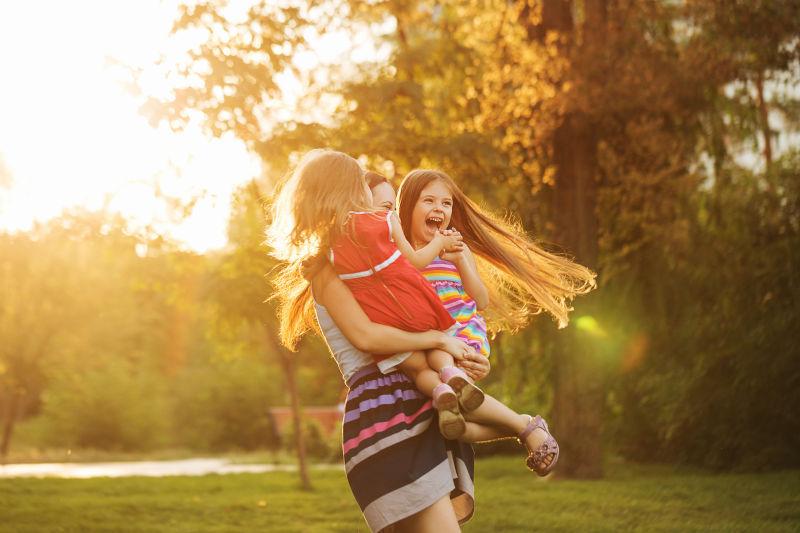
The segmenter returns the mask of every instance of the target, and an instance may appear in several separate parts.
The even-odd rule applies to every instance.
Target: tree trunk
[[[595,478],[602,476],[602,425],[604,405],[604,378],[590,338],[575,327],[575,319],[590,312],[594,298],[590,295],[576,302],[570,327],[553,335],[554,367],[554,402],[553,425],[562,450],[558,473],[566,477]],[[598,224],[596,214],[596,199],[598,175],[597,136],[588,116],[568,110],[552,139],[553,157],[556,173],[551,206],[555,228],[553,239],[575,257],[577,261],[592,268],[596,268],[598,255]],[[571,58],[605,46],[607,26],[607,0],[584,0],[582,7],[583,18],[581,26],[576,29],[573,15],[576,11],[572,0],[543,0],[541,24],[527,28],[529,38],[543,41],[548,32],[555,31],[568,37],[560,52]],[[568,76],[590,82],[590,73],[577,71],[581,62],[575,62]]]
[[[555,379],[553,420],[562,450],[562,457],[558,472],[566,477],[597,478],[602,476],[602,424],[604,408],[604,377],[591,338],[575,326],[575,319],[590,314],[594,295],[588,295],[576,302],[570,327],[554,335],[554,359]],[[567,118],[554,137],[554,157],[558,168],[553,203],[557,242],[576,257],[576,261],[596,269],[598,251],[597,244],[596,194],[597,184],[597,141],[585,117],[573,114]]]
[[[294,356],[286,350],[282,350],[279,355],[284,372],[288,391],[289,392],[295,442],[301,486],[302,490],[311,490],[312,488],[308,473],[306,451],[302,425],[301,406],[298,393],[296,379],[296,372]]]
[[[12,390],[8,395],[8,402],[4,402],[6,405],[3,414],[3,423],[2,440],[0,440],[0,463],[4,464],[10,448],[11,439],[22,401],[22,395]]]
[[[302,490],[312,490],[308,469],[304,437],[302,429],[302,414],[296,378],[296,370],[295,357],[278,342],[268,327],[264,325],[263,330],[267,346],[277,354],[282,368],[290,399],[290,410],[291,408],[296,451],[298,462],[298,467]]]
[[[764,72],[759,70],[756,77],[757,103],[760,119],[760,124],[764,141],[764,147],[763,152],[765,164],[765,168],[766,174],[770,172],[772,165],[772,154],[771,137],[769,121],[769,111],[764,92]]]

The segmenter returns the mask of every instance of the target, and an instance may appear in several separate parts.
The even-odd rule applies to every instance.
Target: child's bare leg
[[[442,350],[433,349],[426,352],[427,361],[428,367],[439,373],[446,366],[455,366],[455,360],[451,354]]]
[[[501,436],[493,438],[516,437],[528,426],[529,418],[525,415],[517,413],[504,404],[489,395],[485,395],[484,401],[480,406],[470,413],[464,413],[468,423],[468,431],[473,422],[482,426],[494,427]],[[529,449],[537,449],[548,436],[544,430],[537,428],[526,438]],[[555,457],[549,455],[543,461],[544,466],[549,465]]]
[[[494,426],[485,425],[467,421],[466,426],[465,433],[459,440],[470,443],[474,443],[491,441],[513,437],[507,431]]]
[[[432,397],[434,388],[442,383],[437,372],[431,369],[427,361],[425,353],[421,352],[414,352],[399,365],[400,370],[404,372],[415,384],[420,392],[429,397]]]
[[[506,432],[506,436],[515,436],[524,430],[528,421],[526,416],[517,413],[493,397],[487,394],[483,404],[466,416],[468,421],[484,425],[494,426],[503,431]]]

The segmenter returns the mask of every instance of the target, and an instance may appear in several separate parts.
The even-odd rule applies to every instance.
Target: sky
[[[138,98],[124,86],[125,74],[113,61],[137,67],[153,65],[161,52],[174,52],[175,46],[168,37],[177,3],[168,0],[50,1],[0,1],[0,158],[0,230],[26,230],[72,206],[121,212],[134,225],[150,224],[165,231],[188,248],[201,252],[224,246],[231,191],[261,173],[261,162],[234,138],[212,139],[195,126],[179,134],[162,127],[153,129],[139,112]],[[153,192],[157,190],[168,196],[179,198],[201,197],[190,217],[176,225],[175,218]],[[149,79],[154,90],[164,89],[157,72]]]
[[[210,138],[196,124],[177,134],[163,126],[153,128],[139,112],[141,100],[124,86],[130,77],[127,66],[141,71],[145,92],[162,96],[169,90],[164,73],[155,63],[164,54],[168,64],[185,50],[192,35],[177,39],[169,33],[177,12],[178,0],[0,0],[0,202],[0,230],[29,230],[35,222],[57,217],[63,210],[77,206],[93,210],[104,208],[124,215],[135,228],[148,225],[200,253],[225,246],[231,193],[239,186],[264,173],[259,159],[235,138]],[[304,72],[322,72],[318,65],[386,59],[389,48],[377,45],[371,27],[363,27],[351,35],[340,29],[320,35],[307,35],[312,48],[297,54],[292,61]],[[299,97],[305,86],[299,79],[280,74],[276,80],[283,90],[283,104],[275,115],[278,120],[308,114],[300,110]],[[189,218],[178,220],[156,193],[183,200],[199,198]],[[231,0],[232,13],[242,12],[252,0]]]

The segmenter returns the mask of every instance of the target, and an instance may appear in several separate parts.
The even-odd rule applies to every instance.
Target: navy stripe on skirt
[[[377,532],[428,507],[445,495],[449,495],[460,523],[466,522],[472,516],[474,509],[474,455],[470,445],[456,441],[446,441],[439,432],[436,415],[430,399],[421,394],[410,380],[400,371],[384,375],[374,364],[361,369],[348,380],[349,391],[347,396],[343,426],[343,452],[346,475],[352,491],[371,530]]]

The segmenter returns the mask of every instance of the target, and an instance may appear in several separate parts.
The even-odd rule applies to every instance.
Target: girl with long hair
[[[595,273],[563,256],[549,252],[527,237],[521,227],[488,213],[468,198],[448,175],[441,171],[417,169],[407,174],[401,184],[398,197],[398,208],[403,231],[415,248],[424,248],[435,234],[457,235],[463,239],[460,248],[445,251],[423,269],[423,275],[434,288],[456,323],[454,334],[488,358],[490,347],[483,311],[491,301],[494,308],[491,325],[495,331],[516,329],[523,325],[531,314],[548,311],[562,328],[568,324],[569,303],[575,296],[587,293],[595,287]],[[550,472],[558,458],[558,446],[550,434],[547,422],[537,414],[518,432],[520,441],[528,448],[527,466],[541,475]],[[531,443],[529,439],[538,435],[543,441]],[[496,421],[489,416],[488,423],[493,425]],[[447,382],[447,369],[441,378]]]

